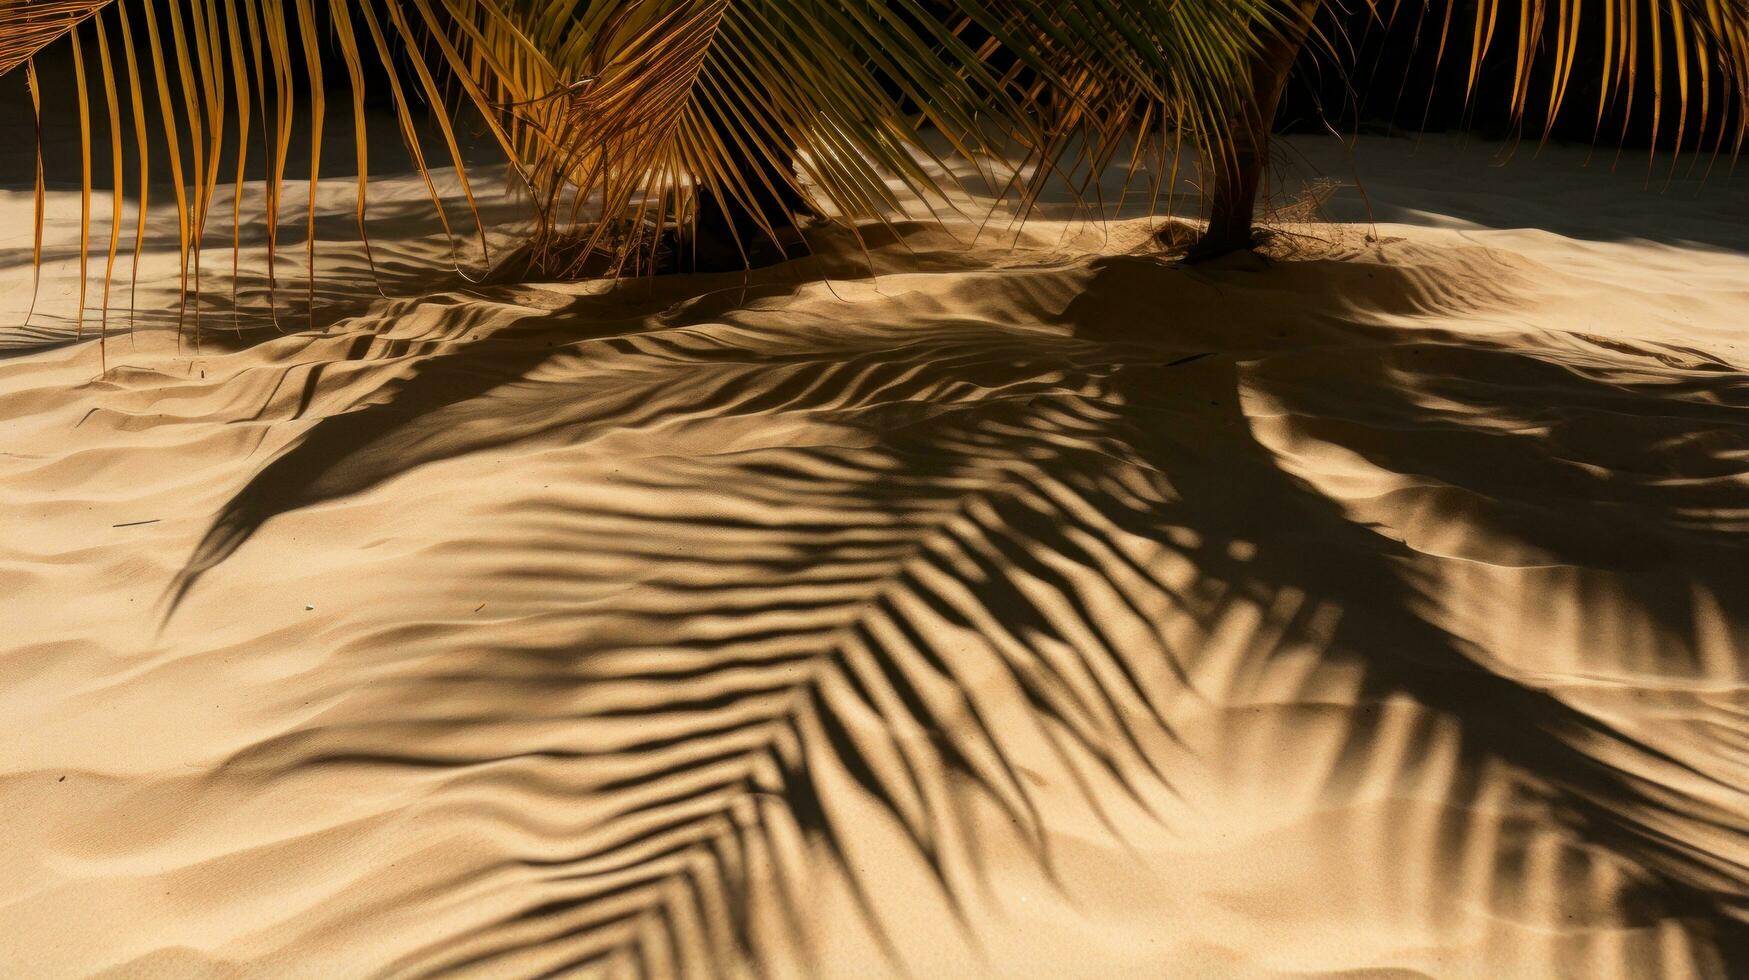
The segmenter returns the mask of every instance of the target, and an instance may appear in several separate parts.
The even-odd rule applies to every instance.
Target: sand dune
[[[1749,247],[1720,215],[1749,204],[1740,186],[1644,191],[1560,148],[1498,170],[1480,143],[1365,140],[1357,151],[1376,225],[1350,190],[1276,255],[1185,269],[1159,255],[1145,218],[1098,228],[1046,214],[1014,251],[907,224],[868,243],[821,231],[815,258],[750,274],[622,284],[439,284],[371,301],[334,275],[325,331],[208,333],[199,352],[161,321],[98,346],[66,337],[66,317],[12,335],[0,367],[0,739],[10,748],[0,778],[0,972],[24,976],[1147,975],[1718,976],[1749,967],[1749,591]],[[15,324],[28,271],[7,265],[5,306]],[[1310,141],[1298,147],[1338,174],[1341,156]],[[63,263],[45,295],[70,295]]]

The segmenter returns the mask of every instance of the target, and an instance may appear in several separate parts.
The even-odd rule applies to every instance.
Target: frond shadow
[[[1584,568],[1610,556],[1582,523],[1536,520],[1512,467],[1556,469],[1564,498],[1630,506],[1642,534],[1708,560],[1684,570],[1721,598],[1743,566],[1737,543],[1696,524],[1695,494],[1740,505],[1742,461],[1720,445],[1749,431],[1740,377],[1698,370],[1679,391],[1602,381],[1553,353],[1373,325],[1381,315],[1428,317],[1511,295],[1459,296],[1408,263],[1333,261],[1189,270],[1129,257],[1078,270],[1008,269],[1003,290],[1039,305],[1058,332],[1002,327],[997,317],[925,316],[922,325],[846,322],[850,312],[769,316],[747,309],[793,293],[795,283],[771,278],[656,305],[619,291],[583,298],[432,358],[380,402],[323,420],[226,505],[172,591],[172,606],[276,515],[360,493],[416,468],[466,454],[533,445],[574,455],[581,483],[569,492],[529,492],[510,520],[474,541],[506,590],[534,590],[551,619],[538,638],[478,635],[490,653],[444,654],[428,673],[360,694],[352,721],[293,732],[240,753],[226,769],[283,773],[308,765],[414,766],[578,801],[577,823],[491,872],[528,896],[517,915],[487,921],[392,967],[396,976],[526,967],[555,974],[613,960],[652,976],[811,956],[808,893],[823,872],[853,894],[872,940],[899,967],[909,955],[883,925],[896,900],[859,860],[871,808],[922,863],[974,950],[978,905],[995,901],[979,813],[996,811],[1047,878],[1056,873],[1051,824],[1065,804],[1040,792],[1040,765],[1080,790],[1078,803],[1121,841],[1135,811],[1170,826],[1186,773],[1208,764],[1180,731],[1194,705],[1245,703],[1293,652],[1358,668],[1357,712],[1321,782],[1338,801],[1387,737],[1366,711],[1405,698],[1456,724],[1456,778],[1434,857],[1453,866],[1478,846],[1468,831],[1485,761],[1504,763],[1582,844],[1640,869],[1624,903],[1680,915],[1704,963],[1727,969],[1744,943],[1741,789],[1716,759],[1671,747],[1483,655],[1432,611],[1440,585],[1419,552],[1285,468],[1282,453],[1260,440],[1245,401],[1267,392],[1320,438],[1398,473],[1506,503],[1473,519],[1490,533]],[[1477,420],[1536,417],[1554,404],[1606,411],[1675,395],[1667,426],[1615,427],[1616,450],[1721,477],[1710,488],[1671,491],[1661,475],[1551,461],[1539,433]],[[452,732],[534,717],[566,723],[576,738],[505,745],[487,754]],[[1276,633],[1234,652],[1211,639],[1243,609],[1285,609]],[[1509,854],[1484,852],[1491,897],[1529,888]],[[1692,647],[1674,592],[1647,597],[1659,630]],[[1671,458],[1667,438],[1707,427],[1722,434]],[[1339,358],[1347,401],[1307,380]],[[1392,784],[1415,769],[1431,735],[1413,732]],[[617,453],[637,461],[606,480],[591,461]],[[786,439],[696,433],[737,433],[784,421]],[[1740,598],[1723,598],[1727,618],[1749,618]],[[1456,385],[1472,369],[1502,384]],[[1314,701],[1312,677],[1286,696]]]

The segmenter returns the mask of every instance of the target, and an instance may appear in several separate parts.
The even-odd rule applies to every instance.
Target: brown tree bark
[[[1255,244],[1254,221],[1257,201],[1269,155],[1270,134],[1282,94],[1322,0],[1283,0],[1290,23],[1282,38],[1256,52],[1249,67],[1251,93],[1231,123],[1231,155],[1223,160],[1203,160],[1201,166],[1203,189],[1209,209],[1209,226],[1190,252],[1190,259],[1200,260],[1250,248]]]

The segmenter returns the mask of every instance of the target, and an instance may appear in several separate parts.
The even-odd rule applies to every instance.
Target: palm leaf
[[[368,0],[186,0],[169,5],[143,0],[26,0],[0,8],[0,74],[24,64],[47,45],[66,37],[74,49],[84,162],[80,260],[85,265],[90,247],[90,117],[98,90],[108,112],[115,197],[103,283],[103,328],[105,332],[123,215],[124,149],[115,39],[119,39],[129,95],[139,184],[132,266],[136,281],[149,213],[149,149],[155,144],[167,148],[176,203],[182,310],[192,307],[196,341],[200,336],[206,234],[227,153],[234,162],[231,183],[232,310],[236,312],[245,174],[257,110],[267,156],[267,175],[262,196],[267,229],[269,309],[278,312],[274,294],[282,189],[297,103],[307,99],[310,109],[310,198],[305,233],[306,303],[314,317],[316,188],[321,178],[321,145],[327,95],[323,79],[327,60],[337,56],[346,69],[356,133],[364,133],[366,54],[376,57],[387,71],[401,134],[449,233],[420,141],[417,104],[403,86],[404,63],[410,66],[441,133],[485,245],[485,234],[450,116],[455,101],[440,85],[445,61],[429,59],[421,47],[450,26],[424,6],[420,18],[409,18],[397,3]],[[364,139],[356,140],[357,230],[370,257],[367,218],[369,171]],[[87,84],[87,51],[94,42],[101,74],[96,84]],[[158,121],[149,124],[148,92],[155,92]],[[462,85],[462,100],[478,89]]]
[[[1601,46],[1589,61],[1597,66],[1597,101],[1590,109],[1600,139],[1613,112],[1625,133],[1635,112],[1650,112],[1650,140],[1655,155],[1663,137],[1670,137],[1678,158],[1684,150],[1711,147],[1716,154],[1728,146],[1735,157],[1749,131],[1749,4],[1739,0],[1519,0],[1515,4],[1494,0],[1463,4],[1446,0],[1431,53],[1436,75],[1454,38],[1470,38],[1463,84],[1467,95],[1473,94],[1492,55],[1504,59],[1511,73],[1508,108],[1513,122],[1525,126],[1540,113],[1544,140],[1569,105],[1567,97],[1580,64],[1586,24],[1603,26],[1594,34]],[[1395,17],[1404,5],[1403,0],[1368,0],[1375,17]],[[1711,99],[1716,89],[1730,101],[1715,114]],[[1456,11],[1468,9],[1467,30]]]
[[[514,111],[514,143],[526,154],[552,219],[548,234],[563,237],[561,200],[584,217],[584,254],[607,250],[609,269],[646,266],[664,231],[687,225],[696,189],[752,212],[767,235],[795,216],[760,205],[760,198],[793,196],[849,221],[886,220],[916,199],[933,208],[959,188],[915,160],[930,135],[944,142],[1002,194],[1016,189],[1022,218],[1052,178],[1098,171],[1141,117],[1190,136],[1205,152],[1220,152],[1249,54],[1283,30],[1271,0],[1114,4],[1101,0],[918,3],[913,0],[857,0],[851,3],[756,0],[590,0],[502,10],[490,0],[453,0],[448,7],[466,24],[470,11],[491,21],[471,32],[495,82],[493,97]]]
[[[36,52],[67,35],[76,26],[113,0],[19,0],[0,6],[0,77],[28,62]]]
[[[1277,46],[1299,44],[1293,6],[1270,0],[1001,0],[411,0],[189,0],[166,6],[134,1],[27,0],[0,10],[0,74],[93,18],[115,15],[99,45],[104,98],[116,87],[108,37],[119,37],[126,59],[137,141],[146,144],[144,96],[155,85],[162,132],[148,135],[170,147],[185,305],[202,290],[204,243],[225,147],[236,146],[233,190],[240,190],[254,107],[265,130],[269,308],[274,310],[279,206],[296,101],[308,98],[318,138],[324,114],[323,60],[338,57],[346,70],[355,128],[363,126],[367,57],[384,64],[399,128],[449,233],[413,119],[420,101],[435,108],[470,102],[538,205],[535,268],[551,273],[647,271],[698,222],[702,199],[728,202],[753,216],[768,239],[795,220],[791,200],[854,224],[902,215],[918,201],[938,214],[959,188],[947,168],[921,165],[932,136],[977,165],[979,178],[1013,200],[1023,219],[1052,180],[1065,179],[1079,198],[1098,198],[1097,174],[1127,145],[1132,173],[1148,160],[1155,195],[1175,187],[1180,147],[1194,147],[1204,168],[1232,159],[1262,101],[1255,91],[1255,58]],[[1626,119],[1649,96],[1654,138],[1673,129],[1675,145],[1738,153],[1749,126],[1749,2],[1735,0],[1481,0],[1465,16],[1451,0],[1437,18],[1431,62],[1442,65],[1452,44],[1470,40],[1465,84],[1473,90],[1491,54],[1510,58],[1510,111],[1521,120],[1540,108],[1549,126],[1566,108],[1585,23],[1603,22],[1597,130],[1612,110]],[[485,247],[485,234],[449,111],[433,113],[438,126]],[[311,203],[305,223],[306,305],[314,307],[315,203],[322,140],[311,139]],[[368,251],[368,158],[357,148],[356,228]],[[1341,40],[1320,20],[1308,32],[1312,46],[1335,57]],[[151,81],[136,63],[134,25],[143,19]],[[1403,0],[1367,0],[1374,18],[1395,20]],[[233,289],[241,214],[232,210]],[[137,230],[146,223],[144,153]],[[1713,111],[1714,90],[1726,92],[1730,105]],[[193,303],[197,339],[203,305]],[[135,230],[135,269],[144,235]]]
[[[1026,131],[1024,115],[980,57],[910,0],[856,0],[852,3],[776,0],[588,0],[501,8],[488,0],[450,1],[447,8],[473,42],[490,98],[506,107],[510,139],[535,184],[548,222],[536,247],[546,252],[563,236],[580,237],[584,258],[604,251],[609,273],[649,268],[666,234],[690,224],[699,190],[742,205],[774,239],[778,222],[794,223],[794,214],[772,214],[756,198],[794,192],[849,220],[882,219],[902,211],[904,193],[939,202],[947,188],[914,160],[925,128],[944,134],[967,157],[988,156],[999,138]]]

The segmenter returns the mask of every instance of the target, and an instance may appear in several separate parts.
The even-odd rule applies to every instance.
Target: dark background
[[[1309,132],[1330,126],[1343,131],[1468,129],[1485,138],[1543,137],[1557,41],[1551,24],[1544,30],[1523,127],[1514,124],[1510,110],[1518,31],[1516,3],[1504,3],[1492,48],[1466,105],[1466,93],[1477,0],[1452,0],[1452,27],[1440,69],[1434,68],[1446,3],[1403,0],[1393,23],[1383,23],[1366,10],[1364,0],[1346,0],[1347,12],[1332,4],[1318,24],[1344,54],[1340,64],[1326,52],[1309,51],[1303,56],[1285,96],[1278,129]],[[1558,140],[1645,148],[1653,139],[1653,83],[1647,3],[1633,2],[1640,20],[1639,79],[1631,108],[1622,87],[1599,128],[1597,109],[1604,68],[1605,21],[1600,0],[1577,0],[1584,12],[1574,70],[1552,137]],[[1699,69],[1690,58],[1691,101],[1683,150],[1692,151],[1704,130],[1709,151],[1730,108],[1723,71],[1712,72],[1706,125],[1701,125]],[[1662,33],[1666,73],[1663,116],[1656,139],[1660,149],[1674,149],[1681,109],[1678,99],[1672,38],[1667,20]],[[1551,21],[1560,7],[1549,0]]]

